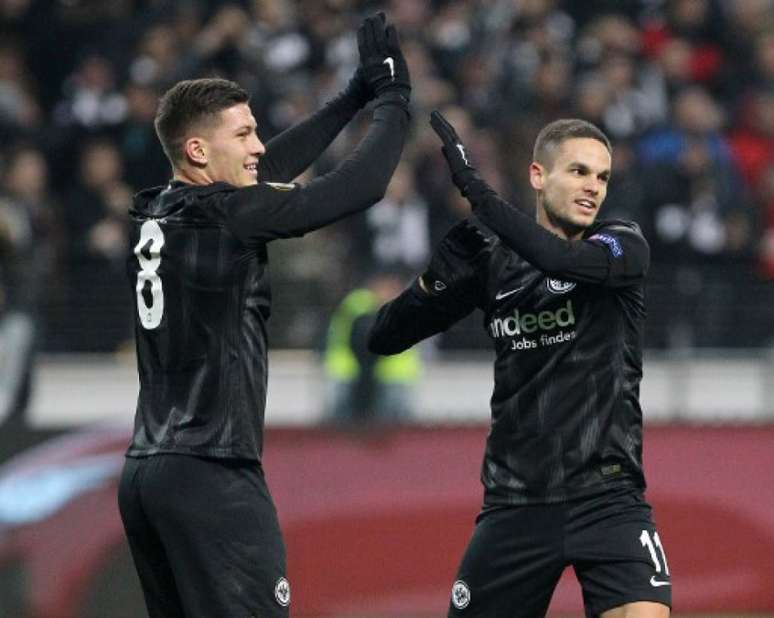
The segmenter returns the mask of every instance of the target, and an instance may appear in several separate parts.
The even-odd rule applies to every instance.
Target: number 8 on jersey
[[[164,308],[164,297],[161,278],[157,272],[161,263],[161,250],[165,241],[163,231],[156,220],[148,220],[140,227],[140,238],[134,249],[134,253],[139,262],[140,270],[137,276],[136,293],[139,318],[143,327],[150,330],[158,327],[162,320]],[[150,283],[150,295],[146,291],[146,283]],[[151,302],[150,306],[145,302],[149,297]]]

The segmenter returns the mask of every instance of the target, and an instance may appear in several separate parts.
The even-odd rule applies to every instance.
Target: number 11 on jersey
[[[165,241],[163,231],[156,220],[148,220],[140,227],[140,238],[134,249],[134,253],[138,260],[140,267],[137,277],[136,290],[137,305],[140,322],[144,328],[151,330],[159,326],[163,317],[164,305],[164,296],[161,278],[157,272],[161,264],[161,250]],[[150,284],[150,294],[146,290],[146,284]],[[145,302],[148,297],[150,298],[150,306]]]

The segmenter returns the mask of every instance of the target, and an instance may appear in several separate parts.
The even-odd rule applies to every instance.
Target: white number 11
[[[663,561],[663,571],[665,575],[669,575],[669,569],[665,553],[658,534],[657,532],[654,533],[652,541],[648,531],[643,529],[639,539],[642,545],[647,548],[649,552],[657,573],[662,573],[662,566],[656,552],[656,546],[659,550]]]

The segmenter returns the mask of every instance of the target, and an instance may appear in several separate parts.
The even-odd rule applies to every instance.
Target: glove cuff
[[[340,95],[343,99],[344,97],[359,109],[361,109],[372,99],[368,88],[359,74],[360,70],[359,68],[358,70],[349,81],[347,85]]]
[[[374,110],[375,110],[383,106],[396,106],[401,108],[410,116],[409,98],[396,89],[382,93],[375,101]]]
[[[474,210],[477,205],[477,199],[487,194],[494,194],[495,192],[487,183],[480,178],[474,170],[470,169],[464,179],[460,179],[462,184],[456,184],[460,189],[462,195],[470,200]],[[455,184],[457,183],[455,178]]]

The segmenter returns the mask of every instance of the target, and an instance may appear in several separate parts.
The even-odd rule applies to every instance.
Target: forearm
[[[604,281],[608,274],[608,260],[603,249],[589,246],[582,242],[565,240],[544,228],[534,219],[520,209],[504,200],[482,180],[476,180],[467,187],[465,192],[477,217],[488,227],[498,235],[503,243],[537,268],[550,275],[571,275],[589,281]]]
[[[594,226],[584,234],[584,239],[571,241],[565,240],[548,231],[525,213],[502,199],[482,181],[478,180],[465,187],[465,193],[473,206],[474,212],[484,224],[498,234],[504,244],[548,275],[612,287],[624,287],[640,281],[646,276],[650,261],[650,253],[648,245],[637,225],[626,221],[607,221],[602,225]]]
[[[397,354],[411,347],[417,343],[431,336],[444,331],[460,319],[471,312],[476,307],[456,302],[450,302],[446,299],[431,296],[421,289],[419,282],[415,282],[396,298],[382,307],[379,311],[370,331],[368,346],[373,353],[385,355]]]
[[[289,182],[305,171],[330,144],[360,109],[360,103],[352,97],[342,93],[309,117],[272,138],[266,145],[267,151],[260,161],[261,179],[270,182]]]
[[[229,226],[235,235],[246,243],[301,236],[375,204],[382,198],[400,157],[408,124],[408,113],[405,103],[384,102],[374,110],[374,117],[368,132],[357,149],[334,170],[313,180],[307,185],[284,185],[279,187],[266,182],[235,191],[228,208]]]
[[[365,209],[382,199],[401,155],[409,122],[409,115],[405,106],[383,101],[381,105],[377,104],[369,130],[355,151],[336,168],[327,174],[311,181],[302,191],[306,203],[302,233],[313,230]]]

